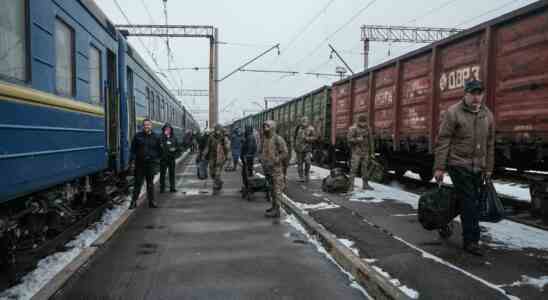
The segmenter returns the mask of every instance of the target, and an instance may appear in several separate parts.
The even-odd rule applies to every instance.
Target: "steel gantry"
[[[118,25],[114,26],[125,36],[146,37],[154,37],[177,38],[183,37],[198,38],[207,38],[210,42],[209,69],[209,126],[214,126],[218,121],[219,108],[218,105],[218,46],[218,29],[212,26],[206,25],[153,25],[136,24],[132,25]]]
[[[381,25],[363,25],[361,28],[361,40],[365,43],[363,44],[364,58],[364,69],[367,69],[368,65],[369,42],[373,41],[388,42],[397,42],[420,43],[429,43],[444,39],[463,30],[462,29],[452,28],[422,27],[391,26]]]

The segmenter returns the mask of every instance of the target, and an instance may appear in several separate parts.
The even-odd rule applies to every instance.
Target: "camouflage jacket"
[[[267,165],[272,167],[281,169],[283,165],[283,162],[287,160],[288,156],[288,150],[287,145],[284,139],[280,135],[275,134],[270,138],[264,137],[262,142],[261,153],[261,157],[263,165]]]
[[[295,136],[294,147],[295,152],[307,152],[312,151],[312,144],[316,139],[315,128],[310,125],[305,128],[299,126],[296,130]]]
[[[207,147],[205,151],[206,155],[205,158],[211,162],[223,162],[230,157],[230,141],[223,135],[219,136],[215,134],[211,134],[208,139]]]
[[[357,155],[364,156],[372,156],[374,153],[374,141],[373,136],[368,125],[364,128],[354,125],[349,128],[347,135],[347,140],[351,149],[352,153]]]
[[[473,112],[462,100],[449,108],[445,114],[441,123],[435,149],[435,158],[434,169],[439,170],[446,170],[448,166],[461,166],[475,172],[481,171],[492,172],[494,164],[495,128],[493,115],[489,109],[483,105],[478,112]]]

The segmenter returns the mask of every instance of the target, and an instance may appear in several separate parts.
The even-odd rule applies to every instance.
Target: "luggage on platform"
[[[350,180],[348,176],[339,168],[331,169],[330,175],[324,178],[322,182],[322,191],[330,193],[343,193],[348,191],[350,187]]]
[[[491,180],[487,180],[487,181],[481,188],[480,195],[481,193],[479,204],[479,220],[482,222],[489,222],[496,223],[503,219],[505,214],[505,210],[503,205],[501,201],[498,197],[495,189],[493,184]]]
[[[419,198],[418,219],[422,226],[427,230],[438,230],[441,237],[446,238],[452,234],[452,227],[451,222],[460,212],[459,203],[457,199],[450,189],[439,186],[439,187],[424,194]]]
[[[201,160],[199,160],[197,164],[197,175],[199,179],[204,180],[208,178],[208,161],[203,159]]]

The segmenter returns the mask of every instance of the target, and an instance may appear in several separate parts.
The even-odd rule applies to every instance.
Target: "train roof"
[[[333,86],[341,85],[352,79],[358,78],[370,72],[382,69],[399,61],[409,59],[429,51],[433,48],[446,45],[482,31],[489,27],[505,23],[513,19],[517,16],[524,16],[537,13],[548,8],[548,0],[541,0],[528,5],[477,25],[446,38],[432,43],[425,46],[382,63],[374,66],[345,78],[334,82]]]

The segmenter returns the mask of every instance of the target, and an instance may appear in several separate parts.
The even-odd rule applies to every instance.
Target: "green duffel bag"
[[[340,168],[336,168],[330,171],[330,175],[324,178],[322,182],[322,191],[330,193],[343,193],[348,191],[350,187],[350,179]]]
[[[418,210],[418,219],[422,226],[427,230],[440,230],[446,228],[451,222],[459,213],[459,204],[454,194],[451,190],[440,186],[439,187],[427,192],[420,196]]]
[[[384,172],[385,174],[384,166],[377,160],[373,158],[369,160],[369,163],[367,169],[368,176],[367,176],[369,180],[377,182],[382,182],[384,178]]]

